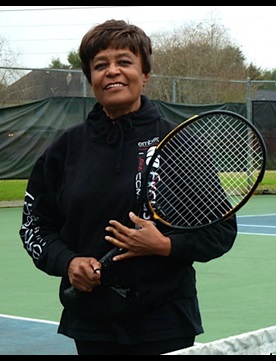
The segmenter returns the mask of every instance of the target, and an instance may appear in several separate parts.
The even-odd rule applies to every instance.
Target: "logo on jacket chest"
[[[138,167],[135,179],[135,184],[136,196],[137,200],[141,193],[142,189],[143,175],[145,174],[146,168],[149,163],[151,158],[154,153],[156,147],[159,142],[159,137],[155,137],[150,140],[138,142]],[[143,218],[145,217],[144,210],[143,208]]]

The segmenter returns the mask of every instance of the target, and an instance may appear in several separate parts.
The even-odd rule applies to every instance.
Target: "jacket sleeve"
[[[186,261],[191,262],[195,261],[202,262],[207,262],[213,259],[221,256],[231,249],[237,236],[237,228],[236,217],[235,215],[227,220],[221,221],[208,227],[193,231],[188,231],[185,233],[170,235],[171,242],[172,246],[171,251],[171,257],[181,258]]]
[[[36,162],[29,178],[24,201],[22,216],[22,223],[19,232],[20,237],[23,243],[23,246],[31,257],[36,267],[50,275],[59,276],[66,276],[68,264],[71,259],[77,255],[74,252],[70,251],[66,244],[60,238],[59,232],[63,221],[62,217],[57,205],[57,190],[60,185],[62,177],[63,162],[61,161],[62,153],[60,150],[56,151],[49,156],[47,150]]]

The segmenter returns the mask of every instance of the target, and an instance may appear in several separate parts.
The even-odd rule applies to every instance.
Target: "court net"
[[[276,354],[276,326],[272,326],[270,327],[264,328],[254,331],[237,335],[214,341],[207,343],[197,343],[192,347],[168,353],[165,355],[272,355]]]

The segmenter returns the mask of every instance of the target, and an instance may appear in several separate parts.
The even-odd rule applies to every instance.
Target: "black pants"
[[[183,349],[194,345],[195,337],[191,336],[191,337],[171,339],[134,345],[121,345],[116,343],[110,342],[84,341],[75,340],[78,355],[160,355],[166,353]]]

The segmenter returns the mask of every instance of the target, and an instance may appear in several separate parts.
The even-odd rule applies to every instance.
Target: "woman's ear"
[[[150,79],[150,73],[146,74],[144,74],[143,85],[143,89],[149,81]]]

